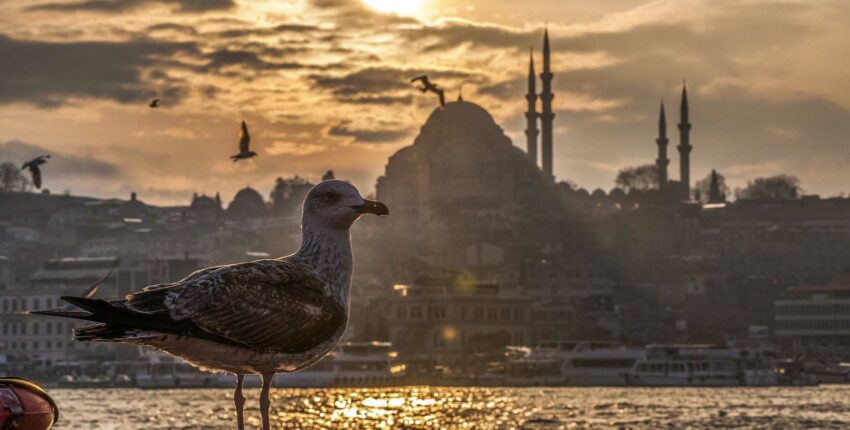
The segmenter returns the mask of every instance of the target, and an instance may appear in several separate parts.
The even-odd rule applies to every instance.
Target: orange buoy
[[[0,377],[0,430],[49,430],[58,419],[58,409],[52,398],[40,387],[34,383],[23,378],[9,377]]]

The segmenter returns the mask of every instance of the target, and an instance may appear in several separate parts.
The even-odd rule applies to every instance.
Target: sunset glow
[[[363,0],[368,6],[380,12],[391,13],[395,13],[405,15],[413,15],[421,12],[425,2],[425,0]]]

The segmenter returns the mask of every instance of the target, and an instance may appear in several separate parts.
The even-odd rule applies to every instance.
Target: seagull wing
[[[32,163],[28,165],[31,175],[33,183],[37,189],[40,189],[42,184],[42,179],[40,169],[37,164]]]
[[[240,153],[245,153],[249,151],[250,140],[250,136],[248,130],[246,122],[242,120],[241,127],[240,140],[239,145]]]
[[[280,260],[261,260],[253,262],[220,267],[195,276],[187,283],[182,282],[130,295],[126,303],[127,308],[146,313],[165,313],[176,322],[186,323],[190,321],[204,331],[251,348],[293,353],[305,352],[324,342],[345,324],[345,309],[325,295],[325,283],[307,270],[293,263]]]
[[[438,94],[441,108],[442,107],[445,108],[445,102],[444,91],[442,90],[436,90],[435,92]]]
[[[427,75],[423,75],[413,78],[410,82],[412,83],[418,81],[422,81],[423,85],[428,85],[428,79]]]

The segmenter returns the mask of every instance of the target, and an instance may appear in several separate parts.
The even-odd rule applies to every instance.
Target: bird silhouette
[[[246,122],[243,120],[241,124],[241,128],[239,146],[239,153],[236,154],[230,157],[234,162],[236,162],[243,159],[247,159],[259,155],[255,152],[250,150],[250,137],[247,126]]]
[[[105,281],[113,274],[114,268],[111,268],[108,273],[101,278],[85,290],[80,297],[87,299],[91,299],[95,294],[101,284]],[[64,309],[67,310],[73,310],[78,308],[75,305],[67,304]]]
[[[40,189],[42,184],[42,180],[41,171],[39,167],[41,165],[47,163],[47,159],[49,159],[51,155],[42,155],[24,163],[21,168],[21,170],[28,169],[31,175],[32,181],[36,188]]]
[[[419,90],[424,93],[429,91],[434,93],[438,95],[441,107],[445,109],[445,102],[444,91],[437,86],[439,85],[431,83],[426,75],[422,75],[411,79],[411,83],[419,81],[424,85]]]
[[[157,99],[153,99],[149,104],[149,107],[152,108],[158,108],[160,99],[156,98]]]

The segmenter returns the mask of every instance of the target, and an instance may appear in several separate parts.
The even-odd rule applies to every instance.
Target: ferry
[[[161,353],[148,355],[148,361],[140,365],[135,376],[136,387],[149,389],[160,388],[196,388],[217,386],[217,375],[201,371],[177,358]]]
[[[627,386],[629,374],[637,363],[645,358],[645,348],[630,348],[615,342],[581,342],[566,357],[562,364],[561,373],[565,378],[564,385],[575,386]]]
[[[335,349],[320,361],[312,366],[300,372],[278,374],[273,382],[276,387],[364,387],[387,386],[394,385],[404,373],[406,367],[402,364],[396,364],[397,353],[393,350],[391,342],[347,342],[339,344]]]
[[[397,385],[406,370],[405,364],[396,363],[397,353],[393,350],[391,342],[347,342],[339,344],[335,349],[317,363],[298,372],[276,374],[271,386],[281,388],[314,388],[337,387],[380,387]],[[214,386],[232,386],[235,382],[235,376],[231,374],[220,374],[215,376]],[[261,381],[258,375],[246,375],[244,385],[250,387],[259,386]]]
[[[576,347],[577,342],[559,341],[542,342],[530,350],[526,355],[509,360],[505,367],[504,383],[508,386],[557,386],[564,385],[565,379],[561,369],[567,354]]]
[[[686,345],[674,345],[647,345],[645,358],[637,362],[627,378],[628,384],[636,386],[769,386],[778,385],[779,379],[772,362],[773,352],[758,346]]]
[[[599,341],[559,341],[555,342],[543,342],[534,348],[525,356],[508,362],[505,380],[506,385],[518,386],[627,386],[628,375],[638,361],[643,359],[645,355],[643,348],[630,348],[617,342]]]

